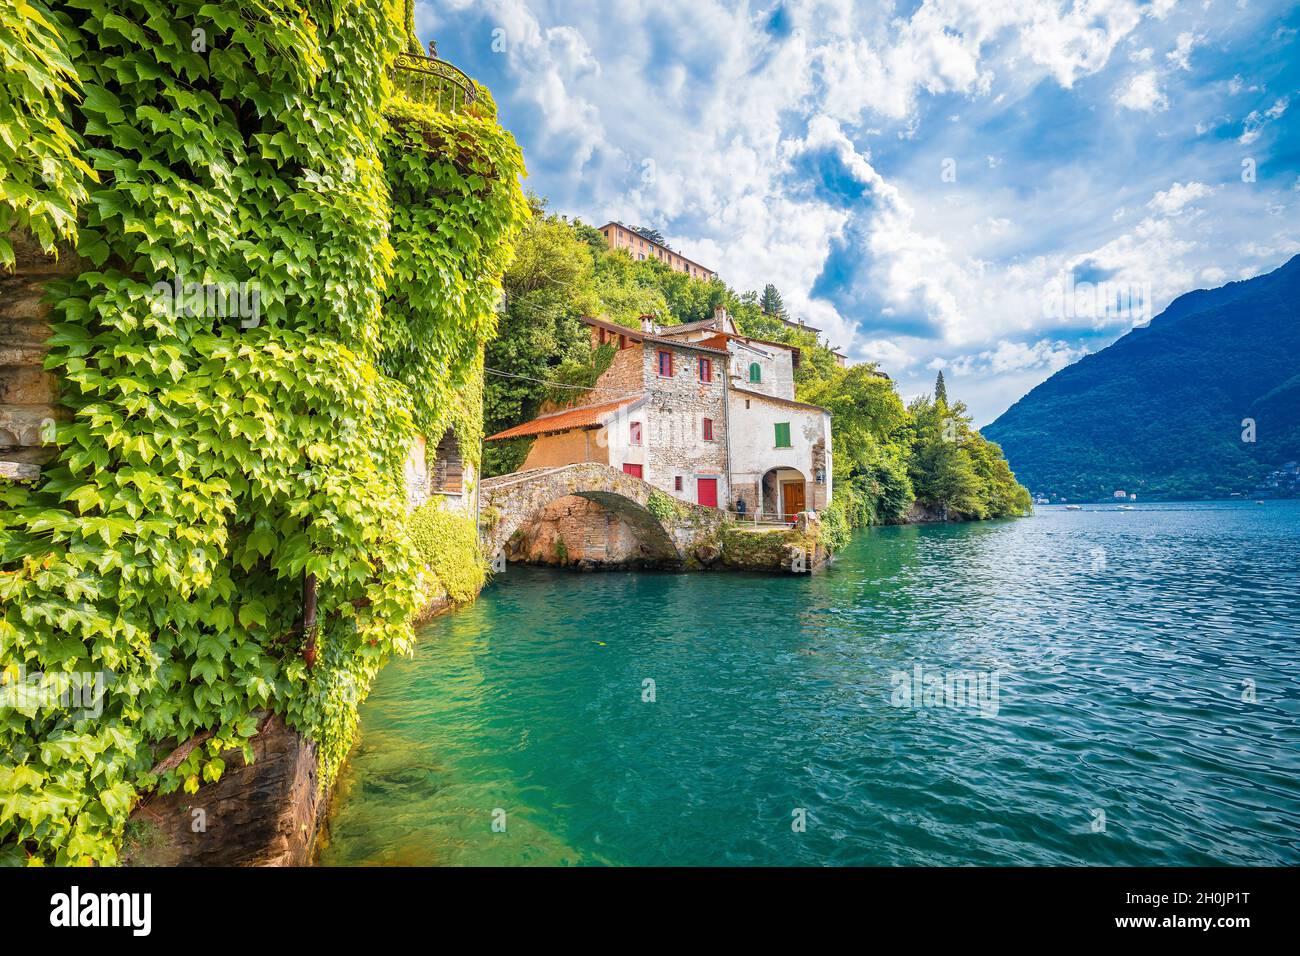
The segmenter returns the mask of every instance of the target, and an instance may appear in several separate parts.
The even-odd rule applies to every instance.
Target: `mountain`
[[[1119,487],[1145,498],[1222,497],[1234,492],[1250,494],[1259,482],[1284,463],[1300,459],[1300,255],[1273,272],[1211,290],[1199,290],[1182,295],[1145,327],[1134,329],[1106,348],[1087,356],[1038,385],[982,432],[1002,447],[1019,480],[1035,494],[1060,495],[1073,500],[1107,497]],[[1243,441],[1244,419],[1255,421],[1255,442]]]

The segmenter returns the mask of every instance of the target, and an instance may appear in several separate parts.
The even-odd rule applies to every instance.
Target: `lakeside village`
[[[1254,489],[1256,496],[1261,498],[1272,497],[1295,497],[1300,496],[1300,462],[1294,461],[1288,461],[1283,464],[1281,468],[1271,471],[1263,477]]]
[[[487,481],[485,495],[523,479],[514,476],[540,476],[573,466],[595,462],[644,482],[674,502],[728,513],[739,530],[757,535],[796,529],[816,538],[820,514],[832,500],[832,412],[795,399],[795,374],[802,354],[798,346],[745,335],[725,307],[719,305],[708,319],[682,324],[660,324],[654,315],[641,315],[639,329],[584,316],[592,349],[613,348],[612,362],[578,398],[562,404],[551,402],[536,417],[486,437],[488,443],[528,437],[533,441],[518,472]],[[556,555],[582,566],[641,564],[653,556],[633,523],[600,501],[579,495],[564,496],[505,544],[508,559],[552,564]],[[599,229],[611,248],[624,250],[635,259],[658,258],[674,270],[708,280],[715,272],[614,221]],[[828,556],[820,551],[797,570],[810,570]],[[843,352],[831,350],[839,366],[847,366]],[[782,318],[790,327],[807,331],[807,326]]]
[[[1291,498],[1300,497],[1300,461],[1286,461],[1278,468],[1267,473],[1246,493],[1235,491],[1226,495],[1229,500],[1251,497],[1261,500],[1271,498]],[[1036,494],[1033,499],[1035,504],[1062,504],[1089,500],[1076,497],[1072,498],[1060,495]],[[1097,502],[1112,501],[1116,503],[1134,502],[1138,500],[1138,494],[1121,489],[1116,489],[1110,498],[1095,499]]]

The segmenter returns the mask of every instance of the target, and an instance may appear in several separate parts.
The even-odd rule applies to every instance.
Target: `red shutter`
[[[643,466],[640,464],[624,463],[623,468],[624,473],[639,478],[643,478]]]
[[[658,353],[659,361],[659,375],[666,377],[671,377],[673,373],[672,360],[672,353],[668,351],[661,351]]]
[[[701,505],[717,508],[717,478],[696,478],[697,484],[697,501]]]
[[[709,418],[703,418],[703,439],[707,441],[713,440],[713,420]]]
[[[674,482],[674,486],[676,491],[683,491],[683,477],[679,475],[675,477]]]
[[[706,358],[699,359],[699,374],[701,382],[711,382],[712,379],[711,360]]]
[[[640,422],[630,422],[630,445],[639,446],[642,444],[642,431]]]

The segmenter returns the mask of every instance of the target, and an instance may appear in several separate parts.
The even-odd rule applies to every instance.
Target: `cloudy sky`
[[[1183,292],[1271,271],[1300,250],[1300,4],[1257,0],[936,0],[895,4],[846,0],[420,0],[416,25],[421,38],[493,90],[502,118],[525,149],[529,188],[549,198],[552,209],[599,225],[611,219],[658,227],[675,248],[711,267],[739,292],[775,282],[788,307],[857,359],[874,359],[899,382],[904,398],[930,389],[937,368],[984,425],[1057,368],[1104,346]]]

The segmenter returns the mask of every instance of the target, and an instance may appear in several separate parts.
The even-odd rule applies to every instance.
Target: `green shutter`
[[[786,422],[784,423],[775,423],[775,441],[776,447],[791,447],[790,432],[790,424]]]
[[[749,381],[756,383],[761,381],[761,369],[758,363],[751,363],[749,370]]]

